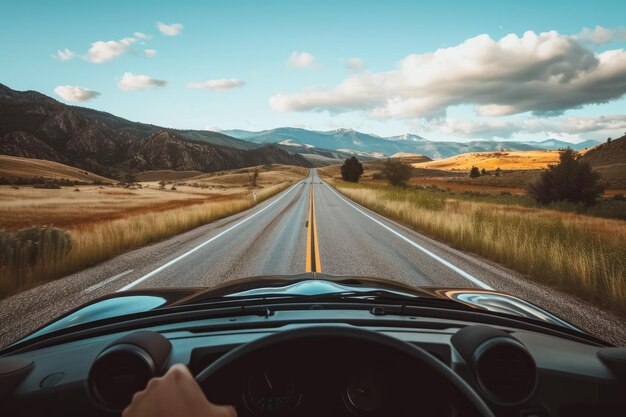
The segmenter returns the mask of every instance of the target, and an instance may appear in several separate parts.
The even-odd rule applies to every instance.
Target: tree
[[[254,188],[258,187],[257,186],[257,181],[259,174],[259,172],[257,168],[255,168],[252,174],[251,181],[251,186]]]
[[[501,176],[502,171],[500,167],[497,167],[495,171],[495,176]]]
[[[469,173],[470,178],[474,178],[482,176],[481,175],[481,174],[478,167],[472,166],[471,170],[470,171],[470,175]]]
[[[354,155],[350,158],[345,160],[341,168],[341,172],[342,178],[346,181],[353,182],[357,183],[360,177],[363,173],[363,169],[362,165]]]
[[[613,138],[609,137],[607,139],[607,143],[610,143],[612,139]]]
[[[484,168],[481,170],[481,174],[482,176],[489,175],[485,168]]]
[[[581,202],[587,205],[595,204],[596,198],[604,191],[604,186],[599,182],[600,176],[597,172],[593,171],[590,165],[579,160],[579,154],[575,151],[569,148],[561,151],[559,162],[557,165],[550,165],[547,170],[543,172],[537,181],[528,185],[527,190],[530,196],[534,198],[538,203],[546,204],[557,201],[566,201],[576,203]]]
[[[396,159],[387,159],[384,163],[383,172],[386,177],[391,185],[404,187],[410,178],[412,174],[412,167]]]

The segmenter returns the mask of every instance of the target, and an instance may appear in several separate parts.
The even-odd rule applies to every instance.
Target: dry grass
[[[475,166],[480,169],[493,170],[499,167],[504,170],[517,170],[540,169],[545,168],[550,164],[558,164],[560,151],[556,150],[548,150],[544,151],[534,150],[531,151],[480,152],[467,153],[444,159],[414,164],[411,164],[416,168],[440,169],[445,170],[468,170]]]
[[[144,182],[129,188],[93,185],[73,187],[66,187],[56,190],[22,187],[16,190],[9,186],[0,186],[0,229],[13,231],[32,226],[50,226],[70,229],[112,220],[122,219],[155,212],[161,212],[208,202],[225,201],[252,196],[250,181],[251,174],[238,171],[234,174],[226,171],[220,175],[209,174],[178,182],[173,181],[160,190],[159,182]],[[306,175],[306,171],[296,167],[289,169],[282,166],[260,168],[260,174],[257,181],[258,187],[271,187],[279,183],[296,181]],[[176,190],[172,192],[171,187],[175,186]]]
[[[197,176],[203,174],[199,171],[185,171],[163,170],[153,170],[149,171],[145,171],[134,175],[135,181],[145,182],[166,180],[164,181],[173,180],[180,180],[189,178]]]
[[[524,274],[532,279],[572,293],[622,315],[626,314],[626,222],[543,209],[451,199],[444,193],[347,184],[338,181],[337,189],[351,199],[373,210],[450,244],[455,247],[472,252],[507,266]]]
[[[256,190],[257,200],[255,204],[249,184],[250,176],[240,173],[238,183],[228,179],[217,188],[219,176],[213,176],[213,185],[207,188],[192,186],[176,185],[177,191],[155,189],[159,184],[146,184],[140,189],[89,186],[80,188],[81,192],[74,192],[73,188],[57,190],[42,190],[29,188],[13,189],[9,187],[0,187],[0,253],[0,298],[43,282],[69,274],[122,253],[169,237],[247,209],[276,194],[303,178],[299,169],[274,171],[269,168],[262,174],[266,177]],[[27,238],[19,238],[25,231],[29,232]],[[63,228],[56,231],[50,225]],[[72,242],[66,243],[65,234]]]
[[[0,155],[0,177],[14,178],[17,177],[28,179],[42,176],[46,178],[60,179],[65,178],[71,181],[86,182],[90,183],[95,181],[110,182],[111,180],[78,168],[72,167],[59,163],[51,161],[3,155]]]

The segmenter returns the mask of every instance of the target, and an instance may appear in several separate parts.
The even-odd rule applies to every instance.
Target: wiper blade
[[[359,303],[360,302],[369,303],[374,302],[398,305],[431,306],[435,305],[449,307],[453,306],[460,307],[459,303],[452,300],[448,300],[421,296],[393,291],[380,289],[374,290],[334,292],[310,295],[302,294],[280,293],[266,293],[213,297],[197,300],[192,300],[184,305],[197,305],[201,306],[214,305],[229,305],[247,303],[260,303],[264,302],[281,303],[291,303],[338,302],[338,301]]]

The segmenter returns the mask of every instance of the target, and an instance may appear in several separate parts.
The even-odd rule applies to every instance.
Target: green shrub
[[[30,285],[37,280],[38,271],[45,269],[47,265],[56,263],[67,255],[73,247],[73,240],[69,233],[61,229],[45,227],[30,227],[14,232],[0,231],[0,269],[5,271],[1,275],[10,278],[0,283],[0,296],[10,293]]]

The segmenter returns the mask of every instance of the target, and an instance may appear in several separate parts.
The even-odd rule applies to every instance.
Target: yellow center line
[[[314,245],[313,249],[315,254],[315,271],[319,273],[321,270],[321,263],[320,259],[319,250],[317,230],[317,224],[315,212],[314,197],[314,189],[312,186],[312,192],[311,196],[312,204],[311,203],[312,208],[313,230],[313,239]]]
[[[306,272],[312,272],[311,253],[311,245],[312,223],[312,195],[310,191],[309,206],[307,228],[306,251],[306,263],[305,268]]]
[[[309,205],[307,236],[306,249],[306,263],[305,268],[306,272],[321,272],[321,265],[319,253],[319,249],[316,224],[314,202],[314,189],[312,181],[311,183]]]

